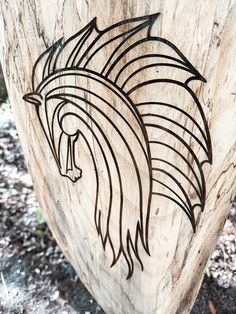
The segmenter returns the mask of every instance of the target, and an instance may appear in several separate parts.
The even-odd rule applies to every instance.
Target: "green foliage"
[[[7,98],[7,92],[5,86],[0,85],[0,102],[6,102]]]
[[[9,98],[7,98],[3,101],[5,102],[1,102],[1,95],[0,97],[0,111],[3,112],[7,110],[9,110],[10,107]]]
[[[37,229],[35,232],[35,235],[40,238],[44,238],[46,236],[46,232],[45,231],[41,229]]]
[[[36,210],[36,220],[38,224],[42,224],[45,223],[45,219],[42,212],[41,208],[38,207]]]

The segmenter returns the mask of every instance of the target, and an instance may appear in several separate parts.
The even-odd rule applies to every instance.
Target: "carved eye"
[[[78,133],[79,129],[78,125],[79,121],[77,115],[73,113],[65,113],[60,117],[59,124],[62,130],[66,135],[70,136],[74,136]]]

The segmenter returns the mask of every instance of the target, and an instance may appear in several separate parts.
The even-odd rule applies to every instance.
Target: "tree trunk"
[[[235,72],[236,1],[158,1],[152,0],[98,1],[52,0],[12,1],[2,0],[0,4],[0,55],[10,99],[27,164],[32,176],[35,190],[48,223],[59,245],[77,272],[81,280],[107,313],[189,313],[198,292],[206,263],[215,246],[236,191],[235,149],[236,145],[236,85]]]

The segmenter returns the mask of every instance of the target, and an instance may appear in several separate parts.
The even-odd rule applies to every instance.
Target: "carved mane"
[[[25,100],[35,105],[40,121],[61,174],[68,176],[74,183],[83,176],[83,167],[76,162],[77,146],[80,140],[87,146],[94,168],[97,189],[94,204],[94,215],[95,225],[105,250],[109,245],[113,253],[112,267],[122,256],[127,261],[129,279],[133,274],[135,258],[143,268],[140,246],[150,255],[148,238],[150,211],[161,198],[167,207],[180,208],[187,216],[195,232],[196,226],[194,209],[199,206],[203,211],[205,203],[205,180],[202,168],[205,162],[212,163],[212,151],[209,131],[202,107],[196,95],[189,85],[192,80],[206,81],[175,45],[165,39],[151,35],[152,27],[160,14],[157,14],[126,20],[111,26],[104,30],[99,30],[95,18],[76,34],[64,42],[62,38],[45,51],[34,64],[32,79],[32,92],[24,96]],[[75,131],[68,133],[63,126],[64,120],[69,118],[78,121]],[[108,187],[108,192],[100,188],[105,176]],[[130,179],[125,174],[124,164],[129,166]],[[98,198],[102,193],[104,199],[102,208]],[[72,88],[68,82],[73,81],[78,83]],[[60,132],[59,141],[52,135]],[[95,144],[92,146],[88,137],[93,139]],[[105,169],[102,175],[99,171],[101,167]],[[95,150],[99,157],[100,163],[95,156]],[[62,163],[63,158],[67,160],[66,165]]]

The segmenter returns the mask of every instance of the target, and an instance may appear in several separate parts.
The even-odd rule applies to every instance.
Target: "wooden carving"
[[[43,53],[35,63],[32,76],[32,92],[24,96],[24,100],[34,105],[41,125],[43,129],[60,174],[75,183],[83,178],[83,173],[89,168],[90,180],[84,183],[84,188],[89,194],[94,213],[94,222],[104,250],[109,245],[112,251],[111,266],[115,265],[119,258],[124,258],[128,267],[128,279],[133,274],[134,266],[133,258],[137,259],[143,271],[144,266],[139,251],[139,245],[143,247],[147,254],[151,255],[148,242],[149,222],[151,203],[163,198],[169,201],[170,206],[175,206],[184,211],[196,231],[194,210],[197,206],[204,210],[206,189],[203,168],[204,163],[212,161],[211,139],[205,116],[199,100],[188,84],[193,80],[206,81],[174,44],[163,38],[151,35],[152,25],[158,18],[158,14],[129,19],[113,25],[102,31],[97,28],[96,17],[79,32],[64,42],[62,38]],[[181,99],[176,100],[176,93],[184,95]],[[195,117],[191,116],[194,107]],[[101,60],[103,52],[106,57]]]
[[[87,288],[107,313],[126,314],[167,314],[188,313],[196,297],[207,261],[215,246],[236,191],[236,170],[235,159],[236,137],[236,79],[235,72],[236,0],[214,1],[190,1],[123,0],[117,1],[49,0],[12,1],[2,0],[0,4],[0,57],[20,139],[41,207],[57,242]]]

